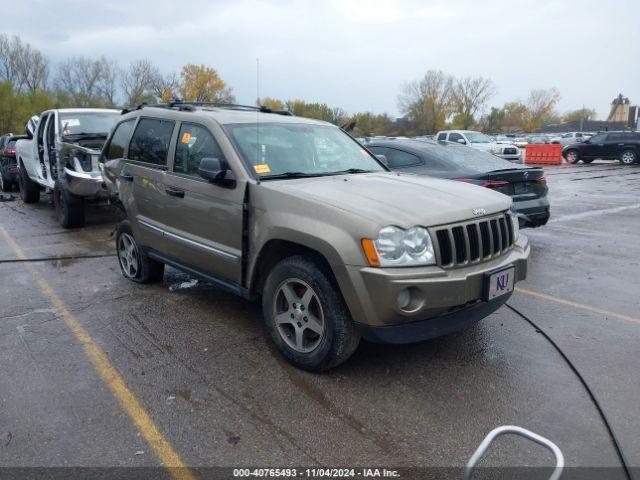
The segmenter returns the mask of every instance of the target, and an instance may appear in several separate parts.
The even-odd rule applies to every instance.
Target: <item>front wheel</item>
[[[28,203],[35,203],[39,202],[40,198],[40,190],[38,185],[30,179],[23,165],[21,165],[19,169],[18,184],[19,184],[20,196],[23,202]]]
[[[53,199],[54,206],[60,225],[64,228],[79,228],[85,226],[85,214],[84,199],[69,192],[63,181],[59,180],[54,184]]]
[[[143,284],[157,282],[162,280],[164,273],[164,264],[148,257],[146,253],[139,247],[134,237],[128,219],[118,224],[116,238],[116,249],[118,258],[122,273],[125,277],[135,282]]]
[[[621,154],[620,161],[622,164],[629,165],[634,164],[637,160],[637,154],[632,150],[626,150]]]
[[[571,149],[573,150],[570,150],[566,151],[564,155],[567,162],[573,164],[577,164],[580,159],[577,150]]]
[[[297,255],[285,259],[278,263],[268,275],[262,294],[262,304],[265,321],[276,344],[285,358],[293,364],[304,369],[317,372],[327,370],[340,364],[347,360],[357,348],[360,338],[339,290],[326,267],[309,257]]]

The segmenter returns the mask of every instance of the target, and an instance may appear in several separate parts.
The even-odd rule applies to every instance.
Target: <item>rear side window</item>
[[[441,141],[445,141],[446,139],[446,133],[440,133],[437,138],[437,140]]]
[[[629,141],[633,141],[640,140],[640,132],[627,132],[625,135],[626,140]]]
[[[194,124],[182,124],[179,132],[174,161],[174,171],[180,173],[191,175],[198,176],[198,169],[203,158],[217,158],[224,161],[223,154],[218,144],[209,130],[202,126]]]
[[[388,148],[386,154],[385,154],[389,164],[389,167],[394,168],[400,168],[422,164],[420,158],[416,155],[403,151],[392,148]]]
[[[139,121],[132,138],[129,148],[127,158],[138,161],[158,165],[165,166],[167,162],[167,157],[172,134],[175,122],[165,120],[144,118]]]
[[[598,134],[592,137],[591,136],[590,142],[592,143],[596,143],[603,142],[606,140],[607,136],[607,134]]]
[[[105,157],[108,160],[120,158],[123,158],[126,145],[134,125],[135,120],[131,119],[121,123],[117,126],[112,137],[107,149]]]
[[[607,139],[609,141],[623,141],[624,137],[623,133],[609,133]]]
[[[450,133],[449,136],[449,141],[452,142],[456,142],[461,139],[463,139],[462,135],[458,133]]]

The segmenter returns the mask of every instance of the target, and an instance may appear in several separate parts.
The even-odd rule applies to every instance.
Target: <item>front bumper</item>
[[[65,177],[69,190],[72,194],[84,197],[100,198],[103,199],[109,197],[109,192],[100,172],[96,171],[86,172],[80,172],[64,167]]]
[[[489,314],[499,307],[501,303],[483,302],[484,274],[512,265],[515,269],[515,282],[522,280],[526,277],[530,248],[526,236],[522,234],[511,250],[501,256],[483,263],[458,268],[444,269],[436,266],[403,268],[348,267],[349,280],[354,289],[344,295],[357,327],[367,338],[394,338],[398,335],[412,337],[416,341],[446,333],[464,326],[463,318],[479,319]],[[411,293],[411,302],[405,311],[398,306],[398,297],[405,288]],[[394,328],[413,334],[389,333]],[[434,323],[427,323],[438,318]]]

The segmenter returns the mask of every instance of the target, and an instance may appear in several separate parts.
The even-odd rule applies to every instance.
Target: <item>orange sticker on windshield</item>
[[[189,143],[191,137],[189,133],[187,132],[185,132],[182,137],[181,142],[187,144]]]
[[[271,172],[270,168],[268,164],[258,164],[253,166],[256,173],[260,174],[269,173]]]

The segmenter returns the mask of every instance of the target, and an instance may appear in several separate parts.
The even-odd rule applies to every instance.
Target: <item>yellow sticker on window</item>
[[[190,134],[191,133],[185,132],[182,137],[181,142],[187,144],[189,143],[191,137]]]
[[[260,174],[269,173],[271,172],[270,168],[268,164],[258,164],[253,166],[256,173]]]

